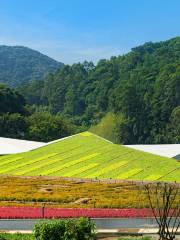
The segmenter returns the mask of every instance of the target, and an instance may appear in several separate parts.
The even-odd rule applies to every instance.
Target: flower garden
[[[113,144],[89,132],[84,132],[46,145],[46,146],[24,153],[0,156],[0,189],[0,218],[41,218],[42,216],[46,218],[71,217],[77,217],[81,216],[88,217],[145,217],[152,216],[152,212],[148,210],[149,206],[148,200],[143,186],[143,182],[150,181],[164,181],[169,182],[180,181],[180,166],[177,160],[159,156],[128,148],[121,145]],[[45,205],[45,209],[41,207]],[[111,182],[115,180],[118,182]]]

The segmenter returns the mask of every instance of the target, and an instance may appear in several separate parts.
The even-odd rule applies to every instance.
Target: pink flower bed
[[[73,209],[51,208],[45,208],[44,211],[44,218],[70,218],[79,217],[84,216],[82,217],[99,218],[126,218],[145,217],[152,217],[153,215],[151,210],[149,209]],[[3,219],[33,219],[42,218],[43,216],[43,209],[41,208],[25,207],[0,207],[0,218]]]

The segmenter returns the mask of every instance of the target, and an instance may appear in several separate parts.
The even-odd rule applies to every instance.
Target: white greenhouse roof
[[[158,145],[154,144],[150,145],[146,144],[148,145],[126,145],[126,146],[134,149],[139,150],[146,152],[147,152],[158,155],[172,158],[177,156],[180,155],[180,144],[160,144]]]
[[[9,154],[24,152],[37,148],[41,147],[45,145],[45,143],[32,141],[21,140],[9,138],[6,138],[0,137],[0,155]]]
[[[32,150],[61,140],[64,140],[65,138],[60,139],[47,143],[31,141],[14,139],[10,138],[6,138],[0,137],[0,155],[10,154],[24,152]],[[180,159],[180,144],[161,144],[155,145],[157,144],[147,145],[149,144],[145,145],[124,145],[127,147],[142,151],[147,152],[158,155],[173,158]]]

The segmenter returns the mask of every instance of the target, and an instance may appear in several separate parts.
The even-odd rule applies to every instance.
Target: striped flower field
[[[180,164],[176,159],[172,159],[132,149],[121,145],[113,144],[89,132],[85,132],[54,142],[38,149],[23,153],[3,156],[0,156],[0,175],[21,176],[48,176],[78,178],[115,179],[136,180],[180,182]]]

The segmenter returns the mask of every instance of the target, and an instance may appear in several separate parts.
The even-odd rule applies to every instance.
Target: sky
[[[57,60],[66,64],[72,64],[78,62],[82,62],[85,60],[96,62],[101,59],[124,54],[128,52],[134,47],[149,41],[163,41],[180,35],[180,0],[0,0],[0,45],[18,45],[30,47],[43,53]]]

